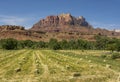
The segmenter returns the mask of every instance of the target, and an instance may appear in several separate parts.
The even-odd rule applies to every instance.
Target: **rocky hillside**
[[[0,27],[0,31],[4,31],[17,30],[24,30],[24,27],[22,26],[8,25],[3,25],[1,26]]]
[[[22,26],[8,25],[3,25],[1,26],[0,27],[0,39],[13,38],[19,40],[30,40],[37,41],[41,40],[41,37],[42,35],[38,33],[33,31],[27,30]]]

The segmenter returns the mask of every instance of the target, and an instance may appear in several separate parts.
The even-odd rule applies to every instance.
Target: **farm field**
[[[0,50],[0,82],[120,82],[120,60],[115,60],[108,58],[103,58],[102,55],[106,55],[108,56],[112,53],[109,51],[91,50],[83,50],[85,51],[79,50],[36,50],[28,49],[24,49],[22,50]]]

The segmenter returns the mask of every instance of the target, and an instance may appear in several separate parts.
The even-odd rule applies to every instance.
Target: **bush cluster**
[[[14,49],[20,49],[27,48],[38,49],[42,48],[42,49],[44,48],[56,50],[61,49],[74,49],[89,50],[89,49],[93,50],[97,49],[98,50],[107,50],[116,51],[120,51],[120,39],[114,39],[114,38],[112,39],[105,36],[97,36],[99,35],[95,36],[96,41],[88,41],[80,39],[76,40],[72,40],[68,41],[67,40],[57,41],[57,39],[50,39],[49,42],[40,41],[38,42],[33,41],[29,40],[19,41],[11,38],[7,39],[1,39],[0,42],[0,48],[9,50]]]

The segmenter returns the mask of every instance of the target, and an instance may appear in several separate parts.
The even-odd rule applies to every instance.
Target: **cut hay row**
[[[43,62],[48,60],[45,60],[44,56],[42,55],[41,54],[41,53],[36,52],[37,57],[39,60],[42,66],[44,71],[42,75],[43,76],[47,78],[49,76],[49,72],[48,68],[47,63],[45,63]]]
[[[65,69],[66,68],[67,71],[68,69],[69,73],[68,72],[66,73],[65,71],[67,77],[68,76],[72,76],[72,74],[75,74],[73,73],[78,72],[79,73],[80,71],[82,73],[83,72],[84,74],[84,71],[87,71],[87,72],[87,74],[91,74],[92,73],[88,73],[89,70],[90,72],[91,71],[89,67],[86,67],[85,65],[89,66],[89,64],[88,63],[90,62],[85,62],[81,61],[83,62],[79,64],[81,65],[79,65],[75,62],[79,60],[80,59],[76,59],[76,58],[72,60],[70,59],[72,58],[66,57],[65,58],[63,54],[59,54],[59,55],[56,53],[49,51],[43,51],[43,53],[44,53],[49,56],[51,56],[48,58],[52,60],[50,61],[59,62],[58,64],[62,65]],[[82,72],[81,71],[80,69],[81,69],[82,64],[84,65],[83,70],[82,68]],[[92,68],[92,69],[94,73],[94,68]],[[86,70],[84,69],[88,68],[88,70]],[[67,59],[68,59],[68,60],[67,61]],[[64,60],[65,60],[65,61],[64,62]],[[86,64],[86,63],[87,63],[88,64]],[[97,67],[97,69],[98,69],[98,68]],[[67,74],[68,74],[68,75],[67,76]]]
[[[116,81],[116,80],[118,76],[118,74],[120,70],[120,63],[119,65],[120,61],[118,60],[105,59],[105,62],[104,59],[103,60],[100,56],[104,53],[102,51],[100,55],[100,52],[99,55],[96,56],[95,54],[91,55],[89,54],[88,56],[86,53],[86,55],[82,56],[84,55],[80,55],[80,53],[78,54],[75,53],[75,50],[74,52],[72,51],[68,51],[64,54],[68,55],[66,54],[71,53],[75,55],[73,56],[69,54],[69,56],[75,57],[79,58],[82,57],[86,59],[86,61],[89,59],[93,61],[93,63],[97,64],[106,70],[105,72],[101,71],[106,74],[103,74],[109,76],[108,78],[110,79],[107,81],[109,82],[109,81],[111,82],[115,81]],[[107,52],[103,51],[108,54],[109,53],[110,55],[109,51],[105,51]],[[85,56],[87,55],[87,58]],[[111,80],[113,81],[111,81],[110,80]]]
[[[26,79],[24,78],[29,79],[28,77],[30,77],[30,76],[34,74],[32,73],[31,73],[33,65],[32,67],[32,63],[33,63],[32,57],[33,53],[32,55],[33,51],[30,50],[28,53],[24,54],[21,58],[17,63],[17,65],[14,70],[15,70],[15,76],[13,76],[13,79]],[[17,73],[16,68],[20,69],[20,71],[18,71]]]
[[[12,62],[16,62],[15,61],[17,58],[18,57],[22,54],[26,52],[24,51],[20,51],[17,53],[10,53],[12,54],[11,57],[7,57],[6,59],[2,60],[0,60],[1,64],[0,62],[0,69],[10,68],[9,67],[10,64],[13,65]]]
[[[85,52],[77,50],[63,50],[59,51],[49,50],[18,50],[14,51],[8,52],[1,51],[0,53],[2,54],[0,60],[1,61],[0,66],[1,64],[0,71],[0,82],[108,82],[112,81],[115,82],[120,77],[119,74],[118,75],[119,71],[118,68],[120,67],[119,64],[118,60],[113,60],[100,58],[99,54],[100,55],[104,53],[104,51],[89,51]],[[7,54],[6,55],[6,57],[4,57],[3,53]],[[118,71],[118,74],[117,72]]]
[[[92,60],[94,63],[102,66],[105,67],[107,64],[112,66],[112,69],[119,71],[120,71],[119,66],[120,68],[120,63],[119,65],[120,61],[119,60],[105,59],[100,56],[104,54],[103,53],[102,51],[100,55],[99,53],[99,56],[95,56],[93,53],[93,55],[88,53],[89,54],[82,55],[74,53],[75,51],[74,52],[71,50],[70,50],[66,52],[62,52],[58,51],[59,53],[64,54],[71,57],[76,58],[82,58],[86,60],[84,61]],[[78,50],[77,49],[77,51],[78,51]],[[108,51],[107,50],[107,52],[108,52]],[[109,52],[109,54],[110,54],[110,53]]]
[[[20,65],[21,60],[23,58],[23,56],[26,56],[27,57],[26,55],[30,53],[30,51],[22,52],[22,53],[20,53],[16,56],[12,58],[13,61],[10,62],[7,64],[7,67],[5,66],[5,67],[3,66],[4,69],[3,70],[4,71],[3,74],[0,74],[3,75],[4,78],[8,78],[8,79],[15,79],[15,77],[17,76],[17,74],[19,74],[21,72],[21,65]],[[2,69],[1,69],[2,70]],[[5,80],[5,79],[4,80]]]
[[[49,82],[48,81],[52,82],[56,82],[58,80],[62,82],[63,81],[68,80],[69,76],[68,78],[68,74],[70,76],[68,72],[68,71],[65,70],[64,66],[58,64],[56,60],[52,57],[51,58],[52,55],[45,53],[47,52],[42,51],[38,51],[39,54],[38,54],[41,60],[44,65],[43,66],[45,72],[41,75],[41,78],[43,82],[45,81]],[[47,77],[47,79],[44,78]]]
[[[79,58],[83,58],[84,60],[83,61],[88,61],[89,63],[87,65],[90,65],[91,68],[91,64],[93,65],[91,70],[89,69],[89,67],[85,67],[84,70],[82,70],[83,73],[85,71],[86,72],[86,74],[89,74],[89,72],[88,71],[89,71],[95,75],[96,74],[96,75],[100,75],[101,77],[102,75],[104,76],[105,75],[106,78],[109,78],[109,76],[111,76],[111,79],[114,74],[113,72],[105,68],[100,63],[98,64],[97,61],[91,59],[91,58],[89,58],[89,56],[86,57],[86,56],[84,56],[82,55],[82,56],[79,56],[79,55],[71,52],[68,52],[66,53],[66,52],[59,52],[59,51],[57,53],[58,53],[62,55],[63,54],[63,55],[66,55],[72,57],[72,58],[78,58],[79,59]],[[92,60],[93,62],[91,63],[89,62],[89,60]],[[94,59],[99,60],[99,58],[97,59],[97,58]],[[86,68],[88,68],[88,70],[85,70]],[[95,72],[95,70],[99,72]],[[94,66],[94,68],[93,67]],[[56,51],[55,52],[56,52]],[[81,65],[81,64],[80,64]],[[87,72],[86,72],[87,71]]]
[[[60,52],[70,52],[80,55],[84,55],[88,54],[94,56],[100,56],[100,54],[112,53],[110,51],[100,50],[60,50]]]
[[[3,60],[10,57],[23,51],[26,51],[24,50],[18,50],[20,51],[16,50],[17,51],[11,50],[12,51],[8,50],[2,50],[0,56],[0,60]]]
[[[13,54],[10,53],[14,53],[13,49],[12,51],[8,50],[0,50],[0,59],[2,59]]]
[[[4,57],[0,59],[0,63],[1,61],[0,66],[3,65],[3,66],[11,61],[11,59],[15,57],[16,55],[16,57],[20,55],[18,54],[21,54],[25,52],[25,50],[20,50],[22,51],[16,51],[15,53],[13,52],[6,55],[5,56],[7,57],[2,56]],[[6,51],[5,50],[5,52],[6,52]],[[10,55],[9,56],[9,54],[10,54]]]
[[[42,63],[36,52],[34,52],[34,61],[35,67],[34,72],[35,74],[40,76],[43,72],[43,68]]]

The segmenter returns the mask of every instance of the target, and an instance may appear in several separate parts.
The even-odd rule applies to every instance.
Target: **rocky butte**
[[[38,30],[36,31],[41,30],[42,30],[42,31],[46,29],[46,30],[49,29],[50,31],[50,27],[52,29],[57,29],[61,30],[68,27],[83,27],[81,26],[87,27],[91,27],[88,23],[83,16],[77,17],[75,17],[68,13],[69,14],[61,14],[57,16],[51,15],[52,16],[48,16],[44,19],[41,19],[38,23],[34,24],[32,28],[30,29],[33,30]]]

